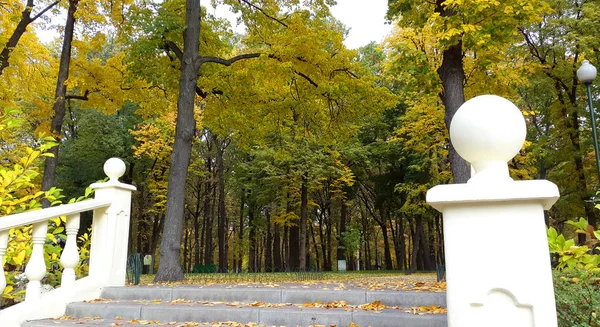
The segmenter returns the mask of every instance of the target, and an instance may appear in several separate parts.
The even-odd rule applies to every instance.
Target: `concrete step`
[[[406,312],[402,309],[363,310],[357,307],[335,308],[327,308],[302,307],[298,305],[285,305],[281,304],[277,307],[259,306],[237,305],[231,304],[176,300],[171,302],[133,301],[111,301],[84,303],[73,303],[68,306],[66,315],[76,318],[89,317],[84,319],[47,320],[35,321],[24,323],[22,327],[43,327],[60,325],[99,326],[136,326],[136,321],[145,320],[144,326],[155,324],[177,326],[177,322],[187,322],[208,323],[234,321],[244,324],[251,323],[268,326],[301,326],[322,325],[349,326],[353,323],[360,326],[385,327],[447,327],[446,315],[430,314],[421,315]],[[100,317],[95,319],[90,317]]]
[[[146,286],[132,287],[107,287],[102,291],[101,298],[115,300],[153,300],[170,301],[180,299],[196,301],[252,302],[257,301],[271,303],[287,303],[300,304],[319,301],[323,303],[337,301],[345,301],[349,304],[363,304],[378,301],[385,305],[406,307],[421,306],[437,306],[446,307],[446,298],[445,293],[425,292],[412,292],[385,290],[345,289],[332,289],[276,287],[210,287],[189,285],[177,287]]]

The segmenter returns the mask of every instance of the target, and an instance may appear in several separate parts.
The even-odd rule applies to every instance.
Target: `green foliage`
[[[135,106],[128,103],[121,108],[117,114],[107,114],[94,110],[74,110],[71,114],[76,122],[76,126],[69,126],[61,146],[61,153],[59,157],[59,165],[57,169],[57,187],[61,188],[65,196],[69,198],[81,195],[90,184],[104,178],[103,165],[110,157],[118,157],[131,162],[128,158],[133,157],[133,138],[128,131],[135,123],[137,118],[133,113]]]
[[[348,231],[341,233],[340,238],[340,242],[342,246],[346,251],[346,256],[348,257],[352,255],[359,249],[361,240],[360,230],[356,229],[352,229]]]
[[[554,271],[554,287],[556,302],[558,322],[559,327],[600,327],[600,272],[593,272],[582,270],[571,270],[567,271]]]
[[[41,135],[39,139],[37,148],[9,146],[12,148],[16,158],[14,162],[7,160],[0,162],[0,216],[22,212],[27,210],[36,209],[41,206],[40,199],[45,198],[54,203],[60,199],[59,191],[55,188],[45,192],[39,191],[35,184],[36,180],[40,174],[36,163],[39,158],[50,155],[47,150],[57,145],[52,137],[48,137]],[[0,136],[8,138],[11,129],[17,128],[23,122],[19,117],[21,111],[15,110],[5,110],[4,114],[0,115]]]
[[[78,237],[78,246],[80,258],[80,263],[75,269],[76,276],[80,278],[87,276],[89,273],[89,264],[91,241],[90,235],[91,233],[91,227],[87,232],[82,235]]]
[[[592,271],[600,271],[598,267],[600,264],[600,256],[594,255],[588,253],[589,249],[587,246],[576,246],[573,239],[565,239],[564,235],[558,233],[554,228],[550,227],[547,231],[548,240],[550,249],[550,253],[556,253],[559,257],[559,261],[558,270],[567,270],[582,269]]]
[[[46,199],[53,205],[61,204],[63,196],[60,189],[52,188],[48,191],[39,191],[37,180],[40,173],[37,164],[42,157],[48,155],[46,151],[50,148],[57,145],[51,137],[41,137],[38,142],[39,146],[35,149],[26,147],[24,151],[25,155],[15,163],[4,163],[0,168],[0,216],[8,215],[41,208],[41,200]],[[10,229],[9,234],[9,240],[3,263],[7,272],[7,286],[1,297],[1,305],[23,300],[25,283],[22,279],[22,273],[32,253],[32,234],[33,225]],[[58,238],[66,240],[65,227],[65,216],[50,219],[48,229],[47,238],[49,242],[44,243],[44,255],[45,265],[50,269],[42,282],[53,287],[60,285],[62,270],[60,263],[62,248],[58,243]],[[22,120],[12,118],[8,115],[18,115],[18,111],[5,111],[6,115],[0,117],[0,132],[18,126]],[[81,240],[84,245],[88,245],[87,249],[81,251],[82,261],[89,256],[89,237],[85,234],[87,240]],[[68,203],[78,202],[88,198],[93,192],[88,188],[85,192],[85,196],[72,199]],[[83,274],[88,269],[80,266],[78,270],[78,275]]]

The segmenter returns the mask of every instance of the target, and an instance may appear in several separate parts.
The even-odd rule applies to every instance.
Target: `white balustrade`
[[[136,187],[117,181],[125,173],[125,164],[120,159],[112,158],[104,164],[104,170],[109,178],[107,182],[91,184],[96,191],[94,199],[40,210],[0,217],[0,293],[4,291],[6,282],[3,264],[8,244],[10,229],[33,225],[32,236],[32,252],[24,273],[29,281],[26,288],[25,301],[0,311],[0,327],[18,327],[22,321],[63,315],[66,303],[75,301],[88,300],[98,297],[103,286],[121,286],[125,284],[127,249],[131,203],[131,193]],[[65,230],[67,237],[59,262],[64,267],[61,288],[42,294],[42,281],[47,272],[44,256],[44,245],[47,240],[48,225],[51,218],[66,216]],[[79,263],[79,253],[76,240],[80,225],[80,212],[94,211],[91,241],[89,276],[78,280],[76,278],[75,269]]]
[[[76,277],[75,268],[79,262],[80,257],[76,242],[78,232],[80,225],[80,213],[67,216],[65,227],[67,238],[66,243],[60,259],[60,264],[64,267],[61,284],[62,287],[73,287]]]
[[[7,285],[4,270],[4,255],[5,255],[8,244],[9,233],[8,229],[0,232],[0,294],[3,292]]]
[[[450,134],[451,140],[458,153],[471,164],[475,173],[466,184],[438,185],[427,192],[427,202],[443,213],[443,220],[447,286],[448,327],[557,327],[557,322],[549,253],[543,211],[549,209],[559,197],[557,185],[545,180],[515,181],[510,178],[507,164],[520,150],[525,139],[526,129],[524,118],[518,108],[508,100],[493,95],[485,95],[469,100],[459,108],[451,123]]]
[[[48,221],[43,221],[33,225],[32,238],[33,246],[31,256],[25,270],[25,273],[29,281],[27,285],[25,301],[37,301],[40,299],[41,289],[41,280],[45,277],[47,269],[44,258],[44,245],[47,237]]]

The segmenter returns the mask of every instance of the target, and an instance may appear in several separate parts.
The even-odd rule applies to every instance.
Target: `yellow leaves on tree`
[[[46,192],[41,192],[37,184],[40,173],[37,164],[38,159],[46,154],[46,150],[56,145],[51,137],[45,137],[40,140],[41,144],[38,149],[26,147],[20,151],[14,149],[16,145],[9,146],[5,149],[1,149],[0,153],[5,154],[4,158],[16,157],[15,162],[7,161],[3,161],[0,166],[0,216],[26,211],[27,210],[39,208],[41,198],[47,198],[52,202],[58,199],[58,191],[54,188]],[[18,113],[18,111],[7,111],[4,115],[0,116],[0,134],[5,135],[20,124],[9,116]],[[9,151],[14,154],[8,154]]]

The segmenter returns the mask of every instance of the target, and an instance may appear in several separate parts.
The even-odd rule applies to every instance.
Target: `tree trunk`
[[[155,281],[176,281],[184,279],[180,261],[180,254],[185,196],[185,190],[187,175],[187,170],[190,161],[192,142],[195,128],[194,109],[194,104],[197,82],[197,66],[199,46],[200,14],[200,2],[196,0],[186,0],[186,29],[184,33],[184,48],[183,59],[181,63],[181,70],[175,140],[171,157],[168,187],[165,228],[163,233],[160,262]]]
[[[288,268],[294,271],[298,271],[300,267],[300,226],[298,225],[302,222],[297,218],[293,225],[289,227],[288,264]],[[291,196],[288,191],[287,214],[289,214],[292,212]]]
[[[442,59],[442,63],[437,72],[442,82],[443,89],[440,97],[443,102],[445,109],[445,122],[446,126],[449,130],[452,119],[457,110],[464,102],[464,85],[465,77],[463,65],[462,39],[458,42],[443,51]],[[470,168],[465,160],[459,156],[450,142],[448,154],[453,176],[454,183],[466,183],[470,176]],[[437,0],[435,11],[439,13],[442,17],[449,17],[455,15],[454,11],[446,7],[443,0]]]
[[[319,271],[321,270],[320,263],[319,249],[318,248],[316,238],[314,229],[313,224],[310,224],[310,230],[313,242],[313,244],[315,255],[316,270]]]
[[[256,242],[257,247],[255,263],[256,264],[255,271],[256,272],[262,272],[262,262],[264,247],[263,238],[261,234],[258,234],[257,237],[255,244]]]
[[[380,226],[384,243],[384,261],[385,269],[387,270],[391,270],[393,269],[393,265],[392,263],[390,247],[388,233],[385,224]]]
[[[163,229],[165,218],[158,215],[154,219],[152,232],[151,247],[150,252],[153,257],[153,265],[156,260],[156,253],[160,236]],[[151,269],[153,270],[154,269],[154,265]]]
[[[246,195],[246,190],[242,189],[241,201],[240,206],[239,222],[238,239],[238,244],[237,251],[238,249],[237,260],[237,266],[236,268],[237,272],[241,272],[243,268],[242,266],[243,260],[243,246],[244,224],[244,214]]]
[[[283,263],[283,267],[285,267],[285,270],[291,270],[289,261],[289,247],[290,229],[287,225],[285,226],[284,227],[284,236],[282,244],[283,253],[282,258],[284,262]]]
[[[256,235],[254,217],[254,207],[250,202],[248,217],[249,217],[248,225],[249,231],[249,242],[248,272],[255,272],[257,267],[256,260]]]
[[[392,270],[393,266],[389,241],[388,233],[387,228],[387,223],[386,225],[387,220],[386,216],[387,216],[386,210],[382,208],[380,210],[380,221],[378,221],[381,229],[384,243],[384,250],[385,270]]]
[[[340,202],[341,202],[340,215],[340,222],[338,232],[338,241],[337,256],[336,254],[337,260],[346,260],[345,254],[345,250],[341,247],[341,239],[342,233],[346,232],[347,210],[347,205],[344,198],[342,198]]]
[[[280,230],[280,226],[278,223],[274,223],[273,247],[274,265],[274,271],[277,272],[282,271],[282,264],[281,247]]]
[[[326,256],[327,251],[326,244],[326,232],[324,232],[324,219],[325,214],[323,212],[319,213],[314,212],[317,216],[319,229],[318,228],[319,234],[321,251],[323,255],[323,266],[325,269],[327,259]]]
[[[228,272],[228,263],[225,249],[226,247],[226,238],[228,231],[226,224],[225,191],[224,168],[224,152],[227,146],[226,140],[219,142],[215,136],[215,145],[217,148],[217,154],[216,158],[218,183],[219,194],[218,211],[218,248],[219,270],[221,272]]]
[[[53,107],[53,115],[51,123],[51,132],[59,141],[61,137],[61,132],[66,110],[66,82],[69,76],[71,54],[74,29],[76,21],[75,14],[79,0],[70,0],[65,27],[64,37],[55,92],[55,101]],[[42,190],[47,191],[55,185],[55,181],[58,158],[59,150],[59,146],[55,146],[48,151],[54,156],[49,157],[45,157],[44,168],[44,174],[42,182]],[[49,207],[50,203],[46,200],[42,202],[44,207]]]
[[[184,243],[183,256],[183,268],[184,272],[187,272],[189,262],[188,259],[189,252],[190,248],[189,243],[189,233],[187,229],[188,228],[184,228],[184,240],[183,245]],[[187,221],[186,219],[186,223],[187,225]]]
[[[413,272],[415,272],[418,268],[419,251],[421,242],[420,241],[420,237],[421,235],[418,230],[418,221],[415,225],[415,227],[414,232],[411,227],[412,241],[412,246],[413,244],[411,259],[411,266],[409,270]]]
[[[306,270],[307,265],[306,258],[306,250],[307,228],[308,206],[308,174],[304,173],[302,177],[301,194],[301,209],[300,220],[299,251],[299,267],[302,271]]]
[[[206,165],[208,172],[206,177],[205,188],[205,194],[203,207],[204,241],[204,265],[213,264],[213,252],[212,254],[213,242],[212,244],[213,238],[212,232],[213,224],[213,214],[211,190],[215,187],[211,181],[212,171],[212,158],[209,156],[206,161]]]
[[[396,258],[396,269],[401,271],[404,267],[404,258],[402,253],[402,249],[404,240],[403,233],[403,224],[402,217],[397,217],[394,221],[396,228],[392,230],[393,242],[394,246],[394,250]]]
[[[196,244],[196,248],[194,252],[194,265],[200,265],[201,244],[202,244],[200,233],[200,219],[202,187],[203,183],[201,179],[198,179],[197,187],[196,192],[196,203],[194,213],[193,221],[194,235],[194,239]]]
[[[435,266],[431,257],[430,244],[429,238],[427,237],[431,233],[425,233],[425,230],[422,216],[418,216],[417,221],[418,226],[420,225],[419,231],[421,235],[420,237],[421,247],[423,251],[422,254],[423,261],[423,265],[425,270],[434,270]]]
[[[267,225],[266,224],[267,230],[266,236],[265,253],[265,272],[272,272],[273,270],[273,259],[272,261],[273,253],[273,241],[271,225],[271,218],[269,210],[267,209],[265,213],[266,217]]]
[[[406,269],[406,249],[404,233],[404,225],[403,221],[401,221],[398,228],[399,238],[399,254],[401,258],[398,268],[399,270],[403,270]]]
[[[326,247],[327,251],[323,254],[324,260],[324,264],[323,266],[325,271],[331,271],[332,269],[332,264],[331,260],[333,252],[332,243],[332,234],[333,234],[331,218],[331,211],[329,207],[327,210],[328,213],[326,217],[327,221],[326,228],[326,238],[327,242]]]
[[[436,259],[436,263],[444,265],[445,264],[444,245],[443,231],[441,226],[442,222],[442,218],[440,214],[435,215],[435,226],[437,237],[437,239],[438,255]]]

